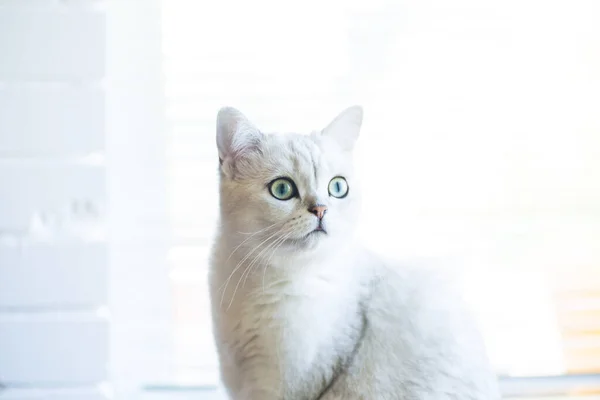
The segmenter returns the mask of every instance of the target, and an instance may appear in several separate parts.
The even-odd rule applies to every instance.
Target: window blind
[[[294,4],[263,0],[253,2],[233,1],[206,3],[171,0],[163,2],[163,46],[167,100],[170,209],[173,235],[169,259],[174,300],[175,358],[184,376],[216,378],[217,361],[212,341],[206,283],[207,256],[218,213],[216,180],[215,115],[220,106],[231,105],[243,110],[263,131],[308,131],[325,125],[339,110],[358,101],[366,107],[366,117],[357,156],[363,184],[365,210],[360,232],[370,246],[408,256],[456,255],[467,270],[466,292],[484,329],[490,355],[499,375],[526,376],[600,372],[600,216],[600,122],[596,111],[600,105],[600,56],[596,45],[600,32],[592,17],[598,11],[591,2],[550,4],[540,1],[488,3],[429,1],[312,1]]]

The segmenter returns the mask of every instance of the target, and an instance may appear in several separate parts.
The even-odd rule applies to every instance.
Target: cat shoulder
[[[378,262],[374,263],[373,274],[371,289],[373,300],[378,299],[382,307],[395,307],[411,311],[441,310],[452,311],[456,313],[468,312],[464,294],[465,288],[465,274],[463,269],[452,260],[436,259],[394,259],[380,256]]]

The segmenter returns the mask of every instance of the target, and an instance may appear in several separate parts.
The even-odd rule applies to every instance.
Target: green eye
[[[276,198],[280,200],[287,200],[291,198],[295,195],[295,188],[294,183],[290,180],[286,178],[278,178],[271,183],[269,187],[270,193]]]
[[[343,198],[347,195],[349,188],[346,180],[342,177],[334,177],[330,182],[328,188],[330,195],[337,198]]]

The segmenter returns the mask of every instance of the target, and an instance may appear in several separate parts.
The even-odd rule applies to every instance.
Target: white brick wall
[[[106,15],[97,2],[21,1],[1,1],[0,6],[0,383],[0,399],[98,400],[108,398],[97,386],[108,380],[109,353],[108,292],[108,251],[104,229],[106,217],[106,169],[101,161],[93,165],[82,164],[79,159],[92,153],[102,155],[105,150],[105,92],[103,84],[106,74]]]
[[[79,82],[86,84],[101,80],[104,76],[105,21],[103,13],[93,10],[88,7],[65,7],[68,3],[33,7],[29,2],[24,1],[20,4],[13,1],[14,5],[0,6],[0,26],[2,30],[0,37],[0,49],[2,49],[2,63],[0,63],[0,79],[7,81]]]
[[[105,400],[107,397],[106,392],[98,388],[76,388],[66,389],[62,388],[40,389],[6,389],[2,394],[0,398],[3,400]]]
[[[94,314],[45,312],[44,315],[28,315],[4,316],[0,321],[0,352],[3,356],[0,362],[0,368],[3,372],[3,379],[10,386],[70,386],[75,385],[92,386],[106,379],[108,347],[108,326],[105,319]]]
[[[57,308],[74,309],[78,310],[94,308],[107,302],[107,252],[106,245],[101,243],[87,244],[62,244],[34,243],[21,248],[14,246],[3,246],[0,255],[0,309],[11,311],[32,309],[36,310],[45,309],[52,310]]]
[[[79,165],[64,161],[50,161],[37,159],[5,160],[0,170],[0,218],[1,228],[6,231],[28,232],[33,229],[34,219],[40,218],[45,228],[39,226],[39,230],[45,229],[66,231],[73,228],[67,224],[77,219],[81,222],[88,219],[101,217],[105,202],[105,171],[103,167]],[[48,125],[47,130],[54,128]]]
[[[0,0],[0,400],[73,400],[186,398],[205,398],[203,394],[159,392],[143,388],[173,380],[171,313],[167,259],[169,240],[166,191],[166,158],[163,83],[159,0]]]
[[[96,85],[34,84],[22,82],[6,81],[0,88],[0,133],[0,155],[72,156],[104,149],[104,132],[105,128],[104,113],[104,103],[105,97],[102,88]]]

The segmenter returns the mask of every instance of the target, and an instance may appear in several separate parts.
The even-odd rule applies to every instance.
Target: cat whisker
[[[264,265],[262,282],[263,290],[263,294],[265,291],[265,282],[266,272],[270,262],[275,253],[281,246],[289,237],[294,232],[289,232],[287,235],[283,236],[275,248],[274,247],[272,251],[270,256],[266,263]]]
[[[244,257],[240,260],[227,279],[224,283],[218,290],[222,290],[221,301],[221,307],[223,302],[226,290],[227,287],[232,277],[248,258],[260,247],[282,231],[283,229],[282,227],[280,230],[274,233],[268,237],[260,243],[251,251]],[[235,290],[234,293],[235,296]],[[233,302],[233,296],[232,299]]]
[[[237,283],[233,293],[229,304],[227,310],[231,307],[236,293],[243,278],[244,282],[244,286],[247,278],[251,272],[253,267],[266,251],[270,248],[282,238],[280,237],[276,238],[259,252],[245,269]],[[282,229],[275,233],[278,234],[284,229]],[[272,235],[270,238],[274,236]],[[245,279],[244,277],[245,274]]]
[[[240,260],[227,279],[221,287],[219,287],[218,291],[221,291],[227,284],[232,277],[233,275],[241,265],[253,252],[265,242],[269,240],[271,238],[279,232],[275,232],[275,233],[271,235],[257,246],[251,251],[248,253],[246,255],[242,260]],[[227,260],[227,261],[230,259],[231,255],[230,256]],[[236,249],[240,247],[239,244]]]
[[[278,222],[268,226],[270,227],[263,228],[257,231],[253,232],[245,232],[237,231],[236,233],[244,235],[254,235],[257,233],[263,232],[264,231],[275,225],[280,222]]]
[[[251,262],[251,266],[257,265],[257,263],[261,258],[264,260],[263,254],[269,250],[272,249],[271,255],[269,259],[269,262],[272,257],[274,253],[274,252],[279,246],[292,232],[281,234],[283,235],[278,238],[277,238],[261,251],[259,255]],[[245,284],[247,279],[250,274],[249,270],[244,280],[243,287]]]
[[[277,222],[265,228],[259,230],[253,233],[248,234],[251,235],[244,240],[237,246],[234,249],[230,254],[226,261],[227,262],[228,262],[236,251],[243,245],[255,236],[256,234],[264,232],[276,226],[280,222]]]
[[[255,234],[263,232],[278,224],[282,223],[280,222],[276,222],[264,228],[258,230],[254,232],[245,232],[237,231],[236,233],[244,235],[255,235]]]

